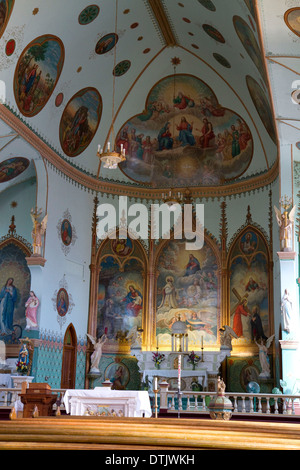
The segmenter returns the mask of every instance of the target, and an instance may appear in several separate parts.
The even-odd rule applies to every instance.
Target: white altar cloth
[[[66,411],[68,414],[80,416],[87,414],[88,411],[92,411],[96,412],[100,409],[106,409],[109,415],[114,411],[118,416],[135,417],[151,417],[152,413],[148,391],[123,391],[107,389],[106,387],[97,387],[94,389],[71,389],[66,391],[64,395],[64,403]]]

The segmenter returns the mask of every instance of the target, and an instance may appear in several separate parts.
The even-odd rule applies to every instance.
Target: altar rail
[[[226,392],[225,395],[232,401],[233,407],[233,415],[242,416],[272,416],[290,418],[300,416],[300,395],[264,394],[240,393]],[[153,416],[158,416],[159,411],[165,410],[168,415],[177,415],[179,411],[182,416],[190,414],[193,415],[209,415],[209,402],[215,395],[215,393],[205,392],[183,391],[179,398],[179,408],[178,405],[178,392],[160,389],[156,395],[158,400],[155,400],[155,394],[149,392],[152,404]],[[22,389],[14,388],[0,388],[0,409],[13,408],[15,402]],[[66,389],[51,389],[52,393],[57,394],[61,411],[65,410],[63,400]],[[58,404],[54,404],[55,410]]]
[[[228,392],[224,395],[231,400],[233,407],[233,415],[267,415],[290,416],[292,417],[300,414],[300,395],[267,394],[263,393],[256,394],[252,393],[240,393]],[[160,406],[160,410],[165,409],[169,415],[173,413],[192,414],[209,414],[209,403],[216,393],[206,392],[183,391],[179,396],[177,391],[172,391],[160,390],[159,398]]]

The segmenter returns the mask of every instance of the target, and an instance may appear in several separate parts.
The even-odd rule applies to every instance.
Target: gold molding
[[[161,2],[161,0],[148,0],[148,2],[156,19],[161,32],[163,36],[167,46],[176,46],[177,42],[170,25],[165,11],[163,6]]]

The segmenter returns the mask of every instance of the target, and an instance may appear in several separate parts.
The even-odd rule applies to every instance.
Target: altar
[[[82,416],[108,416],[131,417],[151,417],[152,413],[149,396],[147,391],[128,391],[112,390],[105,387],[97,387],[93,389],[77,389],[67,390],[64,396],[64,403],[67,414]]]

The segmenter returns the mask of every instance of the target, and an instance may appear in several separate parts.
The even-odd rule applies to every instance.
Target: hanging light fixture
[[[114,49],[114,58],[113,81],[113,91],[112,114],[112,123],[111,127],[112,143],[112,150],[110,142],[107,143],[106,151],[103,150],[99,144],[98,147],[97,155],[104,167],[110,169],[114,169],[118,167],[119,163],[126,160],[125,154],[125,150],[122,144],[121,145],[120,153],[114,148],[115,142],[114,124],[115,116],[114,112],[115,102],[115,83],[116,51],[116,43]],[[117,43],[117,20],[118,4],[118,0],[116,0],[115,28],[115,40]]]
[[[166,193],[162,193],[162,199],[164,203],[168,205],[169,210],[173,212],[175,211],[178,204],[182,204],[183,200],[183,194],[179,191],[175,192],[173,188],[169,188],[171,189]],[[181,62],[179,58],[175,57],[171,59],[171,62],[174,68],[174,80],[173,99],[173,103],[175,100],[175,88],[176,66]],[[174,161],[172,161],[173,167],[172,176],[172,180],[174,180]],[[174,135],[174,119],[173,121],[173,137]]]

